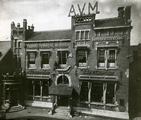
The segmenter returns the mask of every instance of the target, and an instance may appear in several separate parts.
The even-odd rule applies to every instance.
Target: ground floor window
[[[80,100],[83,101],[88,101],[88,90],[89,92],[88,86],[88,82],[82,82],[80,96]]]
[[[103,92],[103,83],[92,83],[92,87],[91,90],[92,88],[91,93],[91,101],[94,102],[102,102]]]
[[[29,98],[29,97],[33,99],[34,100],[42,100],[43,97],[48,97],[49,89],[49,84],[48,80],[28,80],[27,83],[27,98]]]
[[[113,83],[107,83],[106,97],[106,103],[114,103],[114,92],[115,84]]]
[[[115,101],[114,100],[116,92],[115,90],[116,90],[117,83],[113,82],[80,82],[82,83],[81,87],[80,96],[80,101],[96,102],[107,104],[110,103],[110,104],[114,104]]]

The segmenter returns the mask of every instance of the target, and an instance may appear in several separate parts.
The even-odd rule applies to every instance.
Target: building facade
[[[27,21],[25,18],[23,21],[23,27],[21,27],[19,23],[16,27],[14,22],[11,23],[11,47],[16,58],[17,68],[24,73],[24,95],[25,105],[33,106],[46,107],[51,107],[55,105],[60,106],[69,106],[72,108],[87,108],[92,111],[96,109],[107,111],[112,111],[116,113],[128,113],[128,95],[129,73],[129,62],[130,34],[132,27],[130,18],[131,6],[124,7],[118,7],[118,17],[102,19],[96,19],[96,14],[79,15],[71,17],[71,29],[67,30],[39,31],[34,31],[34,26],[27,26]]]

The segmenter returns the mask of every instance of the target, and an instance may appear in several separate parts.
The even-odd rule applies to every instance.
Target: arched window
[[[64,75],[60,76],[59,75],[57,82],[57,84],[69,84],[69,82],[68,78]]]

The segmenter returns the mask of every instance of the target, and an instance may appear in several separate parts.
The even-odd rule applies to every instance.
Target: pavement
[[[11,108],[6,114],[6,120],[118,120],[120,119],[108,118],[104,117],[92,116],[75,116],[72,118],[71,118],[67,116],[58,115],[58,113],[56,116],[55,112],[53,115],[49,114],[49,109],[39,108],[32,107],[28,107],[25,109],[18,108],[14,107],[16,108]],[[141,120],[141,116],[140,118],[133,119],[136,120]]]

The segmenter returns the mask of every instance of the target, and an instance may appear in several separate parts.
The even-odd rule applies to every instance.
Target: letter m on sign
[[[88,8],[88,14],[92,14],[90,12],[90,8],[93,12],[95,9],[95,14],[99,14],[100,12],[98,10],[98,2],[96,2],[93,8],[90,2]]]

